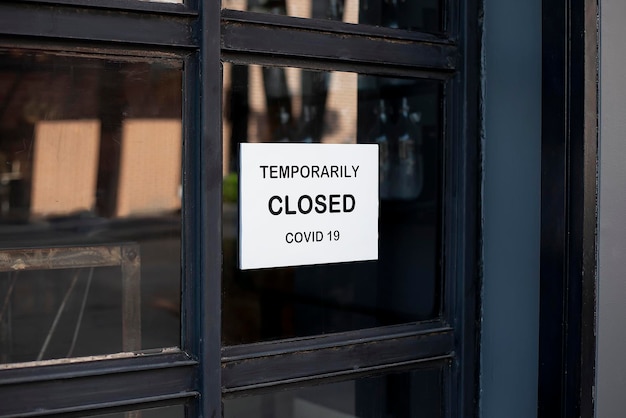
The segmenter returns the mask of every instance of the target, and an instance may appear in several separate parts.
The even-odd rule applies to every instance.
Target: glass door
[[[464,104],[476,99],[472,76],[464,71],[463,44],[457,40],[473,29],[458,13],[458,6],[442,2],[311,1],[243,2],[228,1],[222,3],[223,159],[221,327],[222,355],[221,377],[225,416],[280,417],[440,417],[473,415],[473,356],[475,295],[471,294],[475,282],[477,193],[471,179],[476,179],[476,133],[465,123]],[[377,144],[379,182],[370,190],[379,200],[378,260],[243,270],[239,266],[241,193],[237,185],[241,173],[239,149],[241,143],[296,143],[303,154],[317,144]],[[316,242],[295,241],[299,251],[312,251]],[[306,227],[307,214],[296,211],[293,215]]]

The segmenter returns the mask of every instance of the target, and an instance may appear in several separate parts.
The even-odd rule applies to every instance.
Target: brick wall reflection
[[[100,139],[100,123],[96,120],[86,120],[84,121],[42,121],[36,123],[35,134],[32,189],[31,190],[31,214],[35,216],[65,215],[76,212],[93,210],[95,203],[97,180],[97,167]]]
[[[122,143],[116,216],[142,215],[174,211],[181,208],[181,164],[182,142],[182,128],[180,120],[128,120],[124,122],[122,137]]]
[[[181,159],[182,145],[181,100],[182,70],[166,63],[108,61],[30,52],[0,51],[6,65],[0,72],[0,193],[0,219],[7,223],[70,216],[95,216],[105,218],[158,215],[176,212],[181,208]]]
[[[31,215],[36,217],[61,216],[95,209],[100,138],[100,122],[96,120],[81,121],[44,121],[36,123],[30,210]],[[180,210],[181,204],[181,170],[182,128],[180,120],[149,119],[124,120],[121,139],[121,150],[115,216],[120,217],[150,215]]]

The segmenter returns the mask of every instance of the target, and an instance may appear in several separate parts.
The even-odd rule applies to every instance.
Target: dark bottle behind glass
[[[381,99],[375,112],[377,116],[377,120],[373,128],[371,137],[373,141],[379,145],[379,195],[381,199],[387,199],[391,198],[391,187],[392,183],[391,174],[391,163],[390,159],[391,155],[390,151],[389,128],[388,117],[386,111],[385,101]]]
[[[316,126],[315,127],[316,108],[311,105],[304,105],[302,111],[302,118],[300,130],[297,137],[297,142],[308,143],[319,142],[314,140],[313,136]]]
[[[278,127],[275,131],[273,137],[273,142],[291,142],[291,138],[290,115],[284,107],[280,107],[279,112],[279,120],[280,122]]]
[[[420,114],[416,113],[410,113],[407,97],[403,97],[402,101],[398,123],[398,161],[395,165],[394,186],[393,194],[395,198],[407,200],[416,199],[421,193],[423,186],[423,160],[421,152],[422,139],[419,127]]]

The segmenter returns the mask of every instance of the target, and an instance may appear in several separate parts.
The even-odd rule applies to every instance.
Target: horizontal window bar
[[[384,27],[357,24],[327,19],[308,19],[275,14],[260,13],[226,9],[222,11],[222,19],[233,22],[263,24],[270,26],[276,26],[298,28],[310,30],[320,30],[341,33],[357,34],[371,36],[387,37],[395,39],[402,39],[414,41],[438,43],[452,45],[456,42],[454,40],[443,35],[412,31],[395,29]]]
[[[137,244],[128,243],[117,245],[100,245],[77,247],[56,247],[9,249],[0,249],[0,272],[33,270],[78,268],[112,266],[119,266],[133,261],[140,253]]]
[[[318,376],[356,372],[362,369],[379,368],[400,364],[410,364],[431,358],[454,355],[454,335],[452,330],[448,329],[422,334],[417,334],[380,340],[366,340],[342,346],[329,346],[323,347],[303,346],[297,351],[274,354],[270,353],[263,357],[257,356],[229,361],[224,361],[222,367],[222,387],[227,391],[256,385],[277,384],[286,380],[314,378]]]
[[[256,65],[278,67],[296,67],[309,70],[354,72],[362,74],[397,77],[409,77],[438,80],[448,80],[454,76],[455,72],[442,71],[434,69],[424,69],[401,66],[396,66],[391,63],[344,62],[336,60],[320,60],[305,58],[283,57],[274,55],[255,53],[246,53],[227,51],[223,51],[221,56],[222,60],[230,63],[244,65]]]
[[[199,43],[193,31],[195,16],[182,16],[174,15],[168,16],[158,13],[131,11],[112,11],[103,9],[45,5],[44,4],[1,2],[0,7],[0,35],[88,41],[98,41],[119,44],[192,48],[197,47]]]
[[[45,411],[39,410],[22,413],[18,415],[11,415],[12,418],[18,417],[22,418],[40,416],[66,418],[82,418],[95,415],[100,417],[104,414],[139,412],[135,409],[145,407],[151,409],[185,404],[192,398],[200,396],[198,392],[186,392],[167,395],[150,396],[139,399],[83,405],[57,409],[50,411]]]
[[[131,358],[118,358],[79,362],[71,362],[34,367],[14,368],[0,371],[0,417],[11,416],[28,416],[43,413],[58,413],[85,408],[99,408],[114,405],[147,402],[160,398],[174,396],[178,398],[196,395],[195,386],[197,362],[191,359],[183,352],[167,352],[163,354],[138,354]]]
[[[307,350],[311,350],[350,345],[368,342],[402,338],[414,336],[448,332],[453,330],[446,323],[437,320],[406,324],[351,331],[311,337],[287,339],[223,347],[222,352],[222,362],[229,362],[257,357],[265,357]]]
[[[222,47],[225,52],[253,53],[275,57],[285,57],[330,60],[347,63],[392,64],[396,67],[403,67],[448,72],[456,70],[457,52],[456,46],[443,43],[422,42],[400,39],[390,39],[384,36],[366,35],[296,28],[285,26],[279,28],[275,25],[237,22],[226,20],[222,27]]]
[[[135,353],[122,353],[97,356],[47,360],[32,362],[5,364],[0,366],[0,388],[6,385],[27,383],[36,381],[55,380],[71,377],[135,371],[153,368],[166,367],[176,367],[182,365],[194,365],[198,363],[177,348],[165,348],[154,350],[146,350]]]
[[[266,393],[276,393],[277,390],[286,389],[286,390],[313,385],[324,384],[362,378],[385,375],[386,374],[417,370],[421,368],[444,367],[449,368],[451,362],[454,357],[454,353],[425,359],[419,359],[396,363],[335,372],[326,373],[312,376],[306,376],[295,378],[291,378],[279,381],[265,382],[234,388],[224,388],[223,393],[225,398],[234,398],[239,396],[256,395]]]
[[[132,10],[146,12],[152,12],[168,14],[175,14],[191,16],[196,16],[198,12],[181,3],[167,3],[155,1],[131,0],[16,0],[23,3],[44,4],[65,5],[73,7],[91,7],[112,10]],[[7,1],[17,1],[15,0],[4,0]]]

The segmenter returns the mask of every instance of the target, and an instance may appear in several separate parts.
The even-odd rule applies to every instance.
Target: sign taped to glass
[[[240,148],[240,229],[239,265],[242,270],[251,269],[373,260],[378,259],[378,175],[378,144],[305,144],[283,143],[241,143]]]

